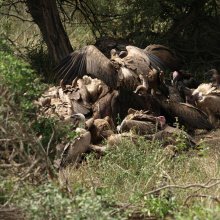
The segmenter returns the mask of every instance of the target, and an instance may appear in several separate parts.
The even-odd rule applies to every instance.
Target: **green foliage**
[[[44,149],[47,153],[48,146],[52,146],[54,147],[55,142],[62,137],[64,137],[69,133],[71,133],[70,129],[64,128],[60,128],[56,132],[55,125],[57,124],[58,120],[44,116],[44,112],[41,111],[41,107],[33,104],[43,93],[46,85],[42,84],[40,80],[30,67],[31,66],[14,55],[11,50],[2,50],[0,53],[0,76],[1,80],[0,85],[1,94],[0,101],[0,121],[2,128],[0,131],[0,138],[5,138],[6,135],[9,140],[12,140],[16,146],[23,146],[28,153],[30,145],[38,150],[38,153],[43,154]],[[55,152],[54,148],[50,147],[50,151],[49,154],[54,157]],[[5,47],[7,41],[1,40],[0,43],[0,47]],[[6,147],[11,145],[10,141],[2,144]],[[33,149],[29,152],[33,153]]]
[[[74,194],[71,193],[62,188],[59,184],[48,182],[36,187],[28,185],[25,183],[21,184],[18,190],[15,194],[13,200],[13,205],[20,207],[25,213],[27,219],[51,219],[55,220],[68,219],[110,219],[125,219],[117,215],[111,216],[111,212],[118,209],[109,206],[103,194],[101,195],[96,194],[85,189],[78,189],[78,193]],[[7,188],[10,189],[13,184],[13,180],[7,180]]]
[[[11,100],[14,104],[21,104],[22,108],[26,111],[32,111],[34,108],[33,104],[33,100],[38,98],[43,92],[44,86],[41,85],[39,81],[34,82],[37,77],[30,68],[28,64],[23,62],[23,61],[15,56],[11,53],[0,51],[0,68],[1,80],[1,84],[5,86],[8,90],[10,92]]]
[[[204,219],[211,220],[216,219],[216,220],[220,218],[220,206],[218,205],[214,205],[210,207],[205,207],[203,203],[198,202],[199,203],[195,204],[192,208],[191,206],[190,209],[187,209],[175,214],[174,216],[176,220],[191,220]],[[211,200],[210,202],[212,202]]]
[[[166,194],[168,194],[167,192],[163,193],[163,194],[160,198],[153,196],[155,195],[148,196],[144,196],[143,201],[143,205],[141,209],[143,213],[147,213],[149,216],[153,214],[154,215],[159,219],[160,218],[164,218],[169,214],[173,214],[176,210],[178,206],[176,200],[175,202],[175,197],[168,198]]]
[[[36,73],[37,75],[42,77],[44,80],[45,81],[50,83],[54,81],[54,73],[52,73],[52,69],[54,68],[54,63],[47,49],[45,49],[45,45],[44,42],[40,42],[40,43],[35,45],[31,45],[26,48],[27,49],[26,54],[28,60],[29,60],[31,67]]]

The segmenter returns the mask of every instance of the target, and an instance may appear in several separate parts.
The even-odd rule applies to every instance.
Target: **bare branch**
[[[0,14],[3,15],[11,17],[14,17],[24,22],[33,22],[35,21],[31,20],[24,19],[13,14],[5,13],[1,12]]]
[[[207,186],[204,184],[190,184],[186,186],[174,185],[168,185],[157,189],[146,193],[143,194],[146,195],[147,195],[155,193],[165,189],[172,188],[186,189],[190,188],[195,187],[205,188],[208,189],[217,185],[220,184],[220,181],[219,181],[215,183],[208,186]],[[219,178],[218,180],[220,180]]]
[[[198,197],[209,198],[214,200],[219,203],[220,203],[220,199],[216,197],[214,197],[210,195],[189,195],[191,196],[187,197],[187,202],[188,200],[189,199],[193,197]],[[184,205],[186,205],[186,201],[185,200]]]

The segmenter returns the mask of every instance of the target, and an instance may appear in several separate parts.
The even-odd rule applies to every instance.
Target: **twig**
[[[0,168],[6,168],[17,167],[15,168],[21,167],[28,164],[28,162],[26,162],[19,164],[15,163],[11,164],[0,164]]]
[[[189,195],[191,196],[187,197],[187,201],[189,198],[196,197],[198,197],[209,198],[214,200],[219,203],[220,203],[220,199],[216,197],[214,197],[210,195]],[[186,201],[185,200],[184,205],[186,205]]]
[[[0,14],[2,15],[6,15],[10,17],[14,17],[24,22],[33,22],[35,21],[31,20],[24,19],[18,16],[12,14],[6,13],[1,12]]]
[[[207,186],[204,185],[206,184],[191,184],[186,186],[174,185],[168,185],[157,189],[146,193],[142,195],[147,195],[155,193],[168,188],[174,188],[185,189],[195,187],[199,187],[208,189],[219,184],[220,184],[220,181],[217,182],[211,185]]]
[[[194,194],[195,196],[195,193],[199,191],[201,188],[201,187],[193,192],[192,193],[192,194],[185,199],[184,205],[186,205],[186,204],[190,197],[191,198]],[[204,186],[208,185],[211,181],[216,180],[220,180],[219,178],[212,178],[204,184]]]

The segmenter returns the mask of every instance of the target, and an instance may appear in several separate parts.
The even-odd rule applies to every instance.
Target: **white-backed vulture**
[[[84,85],[85,85],[89,94],[90,99],[92,103],[94,103],[99,99],[103,97],[107,93],[110,91],[110,88],[106,85],[100,80],[96,79],[98,78],[93,79],[90,77],[86,75],[83,78]]]
[[[106,139],[114,133],[111,127],[110,122],[111,119],[108,116],[103,119],[96,119],[92,118],[87,121],[86,123],[88,126],[88,130],[90,131],[91,135],[91,143],[93,144],[97,144],[101,142],[102,140]],[[91,121],[93,122],[89,124],[89,121]]]
[[[161,107],[166,113],[169,117],[174,118],[178,118],[178,122],[179,122],[184,125],[187,129],[191,130],[198,129],[203,129],[210,130],[214,128],[214,126],[208,121],[208,117],[204,112],[192,105],[187,103],[182,103],[182,98],[175,87],[168,87],[170,92],[169,94],[169,98],[168,100],[165,96],[161,95],[158,97],[159,101],[158,101],[161,105]]]
[[[210,122],[211,123],[216,127],[218,127],[220,124],[220,91],[218,88],[216,91],[215,87],[212,87],[211,84],[203,84],[200,86],[190,94],[190,91],[187,91],[187,96],[191,103],[195,103],[197,107],[208,115],[208,118]]]
[[[89,148],[89,146],[91,142],[91,135],[89,131],[85,130],[86,125],[85,122],[85,117],[83,114],[79,113],[71,116],[71,117],[75,119],[76,119],[75,124],[76,128],[76,132],[79,132],[80,134],[81,135],[77,135],[77,137],[67,143],[62,151],[61,156],[60,163],[60,167],[65,167],[70,163],[76,163],[80,160],[82,153],[85,153]]]
[[[217,70],[216,69],[213,69],[209,70],[209,71],[205,73],[205,75],[211,77],[210,80],[210,82],[216,83],[217,90],[218,89],[220,89],[220,76]]]
[[[147,88],[145,86],[141,85],[139,85],[134,92],[143,98],[146,103],[146,104],[148,107],[149,113],[153,114],[160,115],[160,105],[157,100],[156,98],[155,100],[154,96],[151,96],[151,95],[147,93]]]
[[[107,85],[113,89],[116,89],[120,86],[128,90],[134,90],[140,83],[140,76],[146,76],[151,70],[155,69],[162,72],[166,67],[160,58],[146,51],[136,47],[132,46],[127,46],[128,55],[121,59],[120,57],[116,56],[110,60],[103,54],[93,45],[89,45],[73,52],[63,59],[60,63],[54,70],[59,72],[55,76],[62,78],[60,84],[63,89],[67,83],[71,83],[76,77],[81,78],[85,75],[89,75],[93,78],[97,78],[103,81]],[[112,51],[112,55],[114,55],[114,51]]]
[[[167,124],[166,125],[166,120],[164,116],[160,116],[156,118],[158,119],[161,129],[161,130],[157,132],[154,136],[155,139],[162,140],[164,141],[164,145],[170,144],[178,146],[180,144],[181,144],[183,140],[184,142],[185,143],[187,148],[191,147],[196,145],[196,141],[188,134],[184,131],[174,127],[172,127]],[[181,149],[184,150],[186,149]]]

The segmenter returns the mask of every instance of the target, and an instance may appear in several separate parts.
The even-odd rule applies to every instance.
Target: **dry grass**
[[[73,192],[76,187],[85,187],[95,192],[100,189],[106,193],[112,195],[118,204],[135,203],[136,208],[144,204],[143,196],[149,192],[164,186],[170,189],[163,189],[156,193],[152,193],[156,197],[163,194],[175,200],[179,210],[188,210],[188,206],[192,208],[199,203],[207,209],[219,204],[220,192],[220,165],[220,154],[219,149],[208,143],[202,150],[190,150],[186,152],[182,152],[173,158],[161,148],[159,144],[151,145],[145,142],[141,137],[137,147],[129,140],[121,143],[117,147],[110,149],[108,153],[99,161],[95,160],[91,157],[78,168],[80,169],[74,170],[70,167],[65,170],[66,181],[69,190]],[[200,185],[211,186],[210,188],[201,188]],[[198,183],[198,187],[193,185]],[[61,180],[65,179],[62,175]],[[191,186],[184,188],[180,187]],[[175,187],[168,187],[171,185]]]

